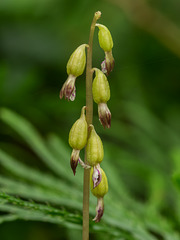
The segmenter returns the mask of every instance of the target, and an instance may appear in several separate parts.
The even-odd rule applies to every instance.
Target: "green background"
[[[94,106],[94,125],[104,144],[105,152],[110,163],[118,171],[119,177],[129,195],[134,201],[144,206],[149,211],[157,212],[171,223],[173,231],[179,232],[180,226],[180,199],[172,177],[175,172],[175,182],[179,182],[180,162],[180,58],[168,49],[154,36],[139,28],[126,14],[123,10],[111,1],[95,0],[90,1],[54,0],[0,0],[0,107],[7,108],[19,114],[32,123],[44,139],[51,133],[55,133],[64,143],[69,155],[71,150],[68,144],[68,134],[72,125],[79,116],[81,107],[85,104],[85,73],[77,79],[76,84],[77,94],[74,103],[59,99],[59,92],[64,82],[67,78],[66,65],[70,55],[81,44],[88,43],[90,26],[94,12],[99,10],[103,13],[99,22],[107,26],[111,33],[114,41],[113,54],[115,61],[115,67],[108,77],[111,90],[111,98],[108,104],[112,114],[112,128],[104,130],[98,120],[96,103]],[[38,222],[26,222],[20,220],[0,225],[0,240],[32,240],[81,239],[81,231],[68,229],[62,226]],[[9,154],[34,167],[48,173],[51,171],[44,165],[18,134],[3,121],[0,121],[0,148]],[[178,0],[169,0],[159,1],[153,0],[147,2],[162,13],[179,27],[180,23],[179,9],[180,5]],[[99,46],[97,37],[98,29],[95,29],[93,52],[93,66],[99,68],[104,58],[104,52]],[[106,235],[99,233],[91,233],[91,239],[106,239]],[[12,176],[2,165],[0,169],[1,176]],[[113,172],[108,172],[108,168],[105,168],[110,184],[113,177]],[[114,184],[112,180],[111,188],[117,193],[119,183]],[[155,231],[154,235],[155,239],[169,239],[159,235]],[[123,191],[120,190],[119,201],[123,203]],[[122,239],[137,239],[131,237]],[[139,209],[135,215],[139,216]]]

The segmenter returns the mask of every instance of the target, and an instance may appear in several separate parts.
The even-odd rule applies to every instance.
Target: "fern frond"
[[[1,165],[9,171],[14,175],[37,185],[43,186],[44,187],[48,189],[54,190],[56,192],[60,194],[63,193],[70,193],[74,197],[78,195],[81,197],[82,195],[80,190],[78,188],[77,190],[78,186],[74,184],[76,188],[73,188],[72,189],[68,183],[61,181],[57,178],[49,174],[40,172],[39,170],[36,170],[30,167],[25,165],[19,161],[18,161],[13,157],[9,155],[2,150],[0,148],[0,161]]]
[[[17,132],[22,138],[40,158],[51,170],[57,174],[62,177],[63,176],[64,178],[69,180],[69,176],[66,174],[66,170],[63,165],[60,164],[57,160],[50,152],[47,147],[46,144],[42,138],[33,126],[27,120],[15,113],[10,110],[5,108],[1,108],[0,111],[0,118],[7,124]]]
[[[50,169],[63,179],[63,181],[53,175],[45,173],[24,164],[15,158],[2,150],[0,150],[0,163],[6,170],[12,174],[12,178],[8,177],[0,176],[0,184],[1,188],[0,197],[0,210],[7,214],[0,216],[0,223],[6,221],[12,221],[18,219],[44,221],[62,225],[72,229],[81,229],[82,221],[82,187],[80,179],[83,172],[79,169],[80,174],[74,177],[69,169],[69,151],[60,138],[54,134],[48,135],[47,143],[29,122],[15,113],[7,109],[1,109],[1,119],[17,132],[28,145]],[[180,236],[174,229],[170,222],[159,214],[158,210],[161,206],[161,202],[164,195],[155,195],[158,188],[153,188],[154,184],[163,180],[161,188],[164,192],[166,181],[164,179],[165,173],[157,168],[154,173],[155,167],[151,166],[147,162],[139,163],[137,157],[121,149],[115,143],[113,147],[108,143],[105,143],[106,155],[105,160],[102,165],[104,169],[108,169],[110,192],[105,198],[106,211],[105,211],[102,222],[97,225],[91,222],[90,227],[91,232],[103,232],[114,238],[130,240],[157,240],[157,236],[161,236],[162,239],[169,240],[179,240]],[[149,198],[145,204],[138,202],[128,190],[120,175],[121,164],[126,162],[130,165],[129,169],[135,169],[141,167],[149,176]],[[133,141],[131,141],[121,134],[121,139],[112,128],[111,134],[119,141],[123,140],[131,146]],[[95,198],[90,197],[90,214],[92,219],[95,213]],[[154,145],[155,141],[152,135],[152,139],[142,142],[143,147],[147,153],[146,144],[149,143]],[[164,154],[161,150],[153,147],[155,155],[163,158]],[[140,134],[142,138],[146,140],[146,136],[140,131],[132,130],[136,134]],[[118,159],[124,157],[120,164]],[[154,193],[150,191],[150,187],[154,189]],[[175,181],[179,181],[178,174]],[[155,173],[159,175],[157,179]],[[18,198],[22,196],[23,200]]]
[[[81,210],[80,198],[77,201],[78,195],[75,198],[70,195],[60,194],[54,192],[37,186],[35,185],[30,185],[26,183],[14,180],[4,177],[0,176],[0,179],[1,191],[7,192],[7,193],[16,195],[28,199],[33,199],[37,201],[44,202],[48,202],[50,203],[68,207],[71,208]]]

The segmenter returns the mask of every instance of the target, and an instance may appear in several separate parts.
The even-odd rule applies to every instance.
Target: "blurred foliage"
[[[82,179],[83,171],[79,167],[76,177],[73,176],[69,166],[69,159],[71,150],[67,142],[69,130],[73,123],[79,116],[81,107],[85,104],[85,74],[78,78],[76,85],[77,89],[77,97],[74,103],[59,99],[59,91],[67,77],[66,70],[66,64],[70,55],[77,46],[88,41],[89,29],[94,12],[98,10],[102,11],[102,19],[98,20],[111,30],[114,42],[113,54],[115,59],[115,68],[109,77],[111,92],[111,99],[108,104],[112,114],[112,125],[111,129],[104,131],[97,118],[97,106],[94,104],[94,125],[104,144],[105,156],[102,167],[106,170],[109,182],[109,192],[105,198],[105,211],[102,221],[98,224],[90,223],[91,239],[153,240],[158,239],[169,240],[180,239],[180,196],[178,190],[180,186],[180,73],[179,69],[180,59],[164,47],[158,40],[139,29],[128,19],[122,10],[109,1],[97,0],[99,1],[45,0],[38,1],[32,0],[0,0],[0,7],[0,160],[0,224],[1,240],[19,239],[36,240],[81,239],[82,209]],[[176,25],[180,27],[179,0],[147,1],[147,2],[173,20]],[[93,61],[93,66],[99,66],[105,56],[98,45],[96,29],[94,38]],[[95,214],[95,198],[91,197],[90,212],[92,218]],[[18,236],[18,229],[22,229],[22,236]],[[31,220],[32,222],[25,222],[21,220]],[[58,225],[52,225],[47,223],[54,223]]]

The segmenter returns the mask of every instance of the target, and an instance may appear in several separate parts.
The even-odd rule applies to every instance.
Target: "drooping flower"
[[[84,148],[87,142],[88,131],[88,127],[86,119],[85,112],[86,107],[84,106],[81,111],[81,115],[79,119],[74,123],[69,133],[69,144],[73,149],[71,156],[71,162],[70,160],[72,170],[75,176],[76,169],[78,162],[79,158],[80,150]]]
[[[98,35],[100,47],[104,50],[105,54],[105,60],[101,63],[102,72],[107,74],[108,75],[113,70],[114,66],[114,59],[112,54],[113,42],[111,34],[107,27],[101,24],[96,24],[96,25],[99,29]]]
[[[68,77],[63,86],[60,92],[60,99],[62,99],[64,95],[64,97],[69,100],[74,101],[76,94],[75,82],[77,77],[81,75],[84,71],[84,70],[86,63],[86,58],[85,47],[89,47],[88,46],[87,44],[82,44],[73,52],[68,61],[67,65],[67,69]]]
[[[92,91],[93,93],[93,97],[94,101],[98,104],[98,111],[99,119],[104,128],[106,127],[109,128],[111,127],[111,113],[106,103],[110,98],[110,89],[108,81],[106,76],[103,72],[96,68],[94,68],[96,76],[95,77],[93,81]]]
[[[108,192],[108,183],[106,175],[102,168],[101,169],[99,163],[98,165],[92,168],[91,167],[90,178],[90,185],[92,194],[97,197],[96,215],[93,221],[98,222],[100,221],[103,215],[104,211],[104,198],[103,200],[104,195]],[[97,181],[96,177],[93,176],[97,176],[99,180]],[[97,183],[98,181],[98,185]]]

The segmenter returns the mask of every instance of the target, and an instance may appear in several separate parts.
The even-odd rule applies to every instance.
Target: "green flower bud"
[[[100,47],[104,50],[105,54],[105,59],[102,63],[101,65],[103,73],[106,73],[108,75],[113,70],[114,66],[114,59],[112,54],[113,42],[111,34],[107,27],[101,24],[96,24],[96,25],[99,29],[98,35]]]
[[[87,142],[86,149],[87,157],[87,161],[90,166],[93,166],[101,162],[102,162],[104,155],[103,145],[101,140],[99,136],[97,134],[95,130],[93,125],[90,125],[90,131],[89,136]]]
[[[113,46],[113,42],[111,34],[107,27],[101,24],[96,24],[96,25],[99,29],[98,35],[100,47],[106,52],[108,52],[112,50]]]
[[[86,121],[85,110],[86,107],[84,106],[81,111],[81,115],[79,119],[74,123],[70,131],[69,136],[69,145],[74,149],[80,150],[85,147],[85,146],[87,142],[88,130],[88,126]]]
[[[105,75],[103,72],[96,68],[94,68],[96,75],[93,81],[92,91],[93,93],[93,98],[94,100],[97,104],[102,103],[106,103],[110,98],[110,89],[109,84]]]
[[[85,47],[89,47],[88,46],[87,44],[83,44],[81,45],[74,51],[70,57],[70,58],[67,64],[67,71],[68,75],[72,74],[73,76],[77,77],[81,75],[84,71],[84,70],[86,63],[86,58]]]
[[[104,195],[108,192],[108,183],[107,178],[105,173],[102,169],[98,163],[97,165],[92,168],[91,167],[90,176],[90,186],[92,194],[97,197],[96,215],[93,221],[98,222],[100,221],[103,215],[104,211],[104,198],[103,200]]]
[[[94,168],[91,168],[90,175],[90,186],[92,194],[98,198],[103,198],[104,196],[108,191],[108,183],[106,175],[102,168],[99,167],[101,166],[96,166],[100,172],[101,178],[101,180],[99,184],[95,187],[94,186],[93,178]]]

